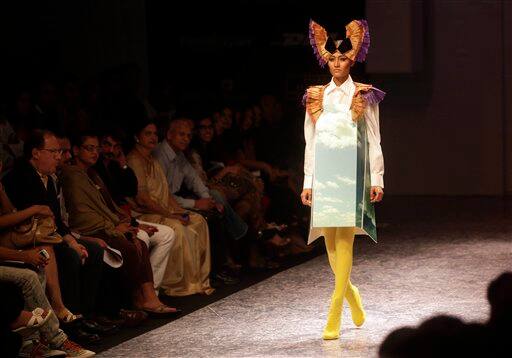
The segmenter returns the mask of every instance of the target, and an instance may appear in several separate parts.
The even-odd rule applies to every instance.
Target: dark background
[[[58,78],[72,73],[83,82],[119,64],[134,63],[140,66],[145,93],[156,107],[169,100],[179,109],[211,110],[222,103],[247,104],[257,102],[262,94],[274,94],[283,102],[286,119],[295,130],[297,158],[302,155],[300,132],[303,120],[302,94],[307,85],[328,82],[327,70],[318,67],[307,38],[309,18],[314,19],[331,31],[339,30],[351,19],[368,18],[372,43],[367,63],[354,66],[354,80],[373,84],[389,93],[381,105],[381,133],[386,165],[386,192],[395,195],[480,195],[501,196],[512,192],[512,121],[511,82],[512,4],[505,0],[414,1],[410,0],[323,1],[297,5],[296,1],[181,2],[141,0],[86,1],[19,1],[1,4],[1,31],[0,102],[4,104],[15,86],[44,77]],[[169,91],[165,100],[158,96],[164,87]]]

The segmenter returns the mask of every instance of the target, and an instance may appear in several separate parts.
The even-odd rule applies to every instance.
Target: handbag
[[[0,246],[16,249],[20,249],[48,244],[60,244],[63,240],[61,235],[57,233],[57,228],[54,219],[50,217],[40,218],[31,217],[30,219],[10,229],[8,229],[0,233]]]
[[[243,196],[247,194],[251,193],[257,190],[255,184],[254,179],[250,173],[242,170],[239,174],[233,174],[229,173],[219,180],[210,180],[210,186],[219,190],[224,193],[228,201],[235,201],[239,199]]]

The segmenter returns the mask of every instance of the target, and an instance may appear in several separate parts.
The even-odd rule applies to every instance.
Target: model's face
[[[344,55],[337,51],[329,57],[328,62],[329,69],[331,74],[335,79],[343,81],[347,78],[350,73],[350,69],[353,62],[348,58]]]
[[[155,148],[158,143],[158,138],[157,129],[155,124],[149,124],[137,135],[138,143],[138,144],[147,149],[151,151]]]
[[[99,157],[100,148],[99,141],[97,137],[87,137],[83,144],[79,147],[74,147],[75,158],[83,164],[87,168],[95,165]]]

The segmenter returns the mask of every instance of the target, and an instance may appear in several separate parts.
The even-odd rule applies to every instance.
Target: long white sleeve
[[[377,186],[384,187],[384,162],[383,155],[380,143],[381,139],[380,135],[379,116],[379,110],[378,103],[367,107],[364,114],[367,126],[367,133],[369,144],[369,157],[371,177],[371,186]]]
[[[306,144],[305,147],[304,170],[304,181],[303,188],[307,189],[311,189],[313,183],[314,161],[314,152],[315,130],[315,126],[310,117],[307,111],[305,116],[304,131],[305,140]]]

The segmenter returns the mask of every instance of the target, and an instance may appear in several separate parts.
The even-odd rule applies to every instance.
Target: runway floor
[[[368,239],[357,237],[352,282],[359,287],[367,314],[367,321],[363,327],[357,328],[352,324],[348,307],[344,311],[341,336],[337,341],[322,341],[321,336],[333,283],[333,278],[324,255],[287,270],[150,332],[133,339],[102,353],[100,357],[361,357],[375,357],[380,343],[392,329],[406,325],[414,325],[431,316],[440,313],[453,314],[467,321],[485,321],[489,310],[486,295],[487,284],[503,271],[512,269],[512,241],[510,235],[512,223],[508,202],[492,199],[460,199],[447,200],[426,199],[419,208],[417,200],[409,209],[407,199],[394,201],[397,208],[384,213],[379,232],[379,244],[374,244]],[[400,220],[385,213],[392,213],[401,215]]]

